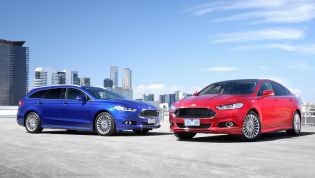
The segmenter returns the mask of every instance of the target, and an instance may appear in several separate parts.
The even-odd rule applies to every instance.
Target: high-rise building
[[[66,84],[66,73],[64,72],[53,72],[51,78],[52,76],[51,80],[51,84],[54,85]]]
[[[111,66],[110,69],[110,78],[113,82],[113,88],[117,88],[118,86],[118,67],[116,66]]]
[[[154,101],[154,94],[143,94],[143,101]]]
[[[90,78],[89,78],[84,77],[80,78],[80,85],[83,86],[90,86]]]
[[[132,71],[128,68],[124,68],[123,77],[122,84],[122,88],[128,90],[132,90]]]
[[[48,82],[48,72],[45,68],[41,67],[37,67],[35,70],[34,86],[34,88],[43,87],[43,86],[47,86],[49,85]]]
[[[172,103],[176,102],[176,95],[174,94],[163,94],[165,95],[160,95],[159,100],[160,103],[168,103],[169,107],[170,107]]]
[[[78,72],[76,71],[66,70],[61,71],[65,73],[65,84],[73,84],[78,85],[80,84],[80,80],[78,76]]]
[[[0,105],[7,106],[12,106],[17,105],[21,98],[27,93],[28,89],[29,55],[29,51],[28,47],[23,46],[26,41],[9,41],[0,39],[0,79],[1,83],[0,88]]]
[[[104,88],[112,89],[113,87],[113,80],[109,79],[111,78],[108,78],[104,79]]]

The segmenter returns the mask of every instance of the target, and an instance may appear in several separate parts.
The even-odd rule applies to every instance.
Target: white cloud
[[[304,22],[312,20],[315,16],[315,4],[314,0],[254,0],[236,0],[232,1],[225,1],[218,3],[212,3],[203,5],[189,9],[187,10],[198,16],[200,16],[216,12],[225,11],[230,11],[235,12],[230,16],[222,17],[215,20],[216,21],[221,21],[244,20],[251,20],[257,22],[287,23],[295,23]],[[241,13],[235,10],[248,10],[249,12],[245,13]]]
[[[240,68],[229,66],[215,66],[217,67],[212,67],[204,69],[203,69],[204,71],[217,72],[229,72],[238,71],[239,69]]]
[[[239,51],[244,50],[252,50],[269,49],[279,49],[291,52],[297,52],[307,54],[315,54],[315,43],[311,44],[286,44],[270,43],[270,44],[252,45],[246,46],[242,46],[234,48],[233,50]]]
[[[235,42],[253,41],[262,40],[294,40],[303,39],[304,37],[304,30],[291,29],[287,28],[285,29],[268,29],[253,31],[242,32],[236,33],[230,33],[218,34],[211,37],[209,37],[210,42],[214,43]]]

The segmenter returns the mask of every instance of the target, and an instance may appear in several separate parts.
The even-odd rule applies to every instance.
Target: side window
[[[58,88],[56,89],[51,89],[47,91],[49,92],[45,95],[45,99],[61,99],[62,90],[64,89]]]
[[[289,96],[293,94],[287,89],[287,88],[282,86],[282,87],[288,97]]]
[[[38,91],[29,96],[28,98],[43,98],[45,94],[47,91],[48,90],[40,90],[42,91]]]
[[[282,86],[277,83],[273,82],[271,82],[271,84],[276,96],[285,96],[286,95],[285,91],[284,91]]]
[[[67,99],[72,100],[76,100],[76,97],[80,95],[85,95],[83,92],[77,89],[70,88],[69,90],[68,88],[67,95]]]
[[[266,82],[262,84],[258,92],[257,96],[262,96],[263,95],[263,91],[267,90],[271,90],[271,88],[269,84],[269,83]]]

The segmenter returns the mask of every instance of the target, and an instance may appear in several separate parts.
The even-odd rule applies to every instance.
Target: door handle
[[[40,100],[37,104],[43,104]]]

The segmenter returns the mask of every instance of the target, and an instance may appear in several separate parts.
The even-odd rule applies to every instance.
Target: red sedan
[[[198,133],[212,133],[223,134],[240,135],[248,141],[252,141],[256,139],[263,133],[285,130],[289,135],[296,135],[300,133],[301,129],[301,112],[299,99],[294,96],[288,89],[275,81],[267,80],[246,79],[244,80],[235,80],[213,83],[191,97],[183,99],[172,105],[169,114],[170,128],[179,139],[191,139]]]

